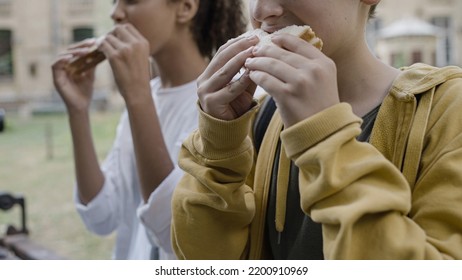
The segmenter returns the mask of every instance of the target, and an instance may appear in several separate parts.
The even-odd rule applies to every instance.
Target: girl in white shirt
[[[66,104],[73,141],[77,185],[75,199],[78,211],[89,230],[102,235],[117,232],[116,246],[113,257],[117,259],[147,259],[151,258],[170,259],[175,258],[170,244],[171,194],[182,174],[177,165],[177,157],[182,140],[197,127],[196,80],[218,48],[228,40],[244,32],[246,27],[240,1],[227,0],[115,0],[111,16],[116,26],[97,47],[109,61],[118,88],[125,101],[126,109],[120,120],[114,145],[101,168],[96,155],[91,132],[89,114],[94,78],[94,68],[80,74],[72,74],[65,68],[74,57],[86,54],[96,41],[87,40],[69,49],[58,57],[52,68],[55,87]],[[159,75],[151,81],[149,56],[153,59]]]

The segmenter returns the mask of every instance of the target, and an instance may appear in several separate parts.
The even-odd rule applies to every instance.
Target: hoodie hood
[[[441,68],[431,66],[424,64],[418,63],[408,67],[401,68],[402,72],[395,81],[390,92],[392,94],[397,95],[402,97],[408,95],[417,95],[425,92],[451,79],[458,78],[462,78],[462,69],[455,66],[449,66]]]
[[[419,63],[402,69],[402,73],[397,78],[393,84],[389,94],[384,100],[376,120],[371,136],[371,143],[388,159],[399,169],[402,171],[411,187],[414,185],[418,171],[418,166],[414,163],[419,162],[424,144],[424,140],[429,118],[432,111],[433,100],[438,87],[447,81],[458,78],[462,78],[462,71],[459,67],[453,66],[438,68]]]

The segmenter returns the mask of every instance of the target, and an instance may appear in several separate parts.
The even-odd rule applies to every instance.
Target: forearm
[[[175,190],[172,202],[173,215],[172,224],[172,243],[178,257],[189,259],[238,259],[243,257],[248,242],[249,226],[255,214],[255,203],[252,188],[245,183],[253,164],[253,149],[251,141],[247,134],[249,116],[230,122],[215,120],[201,113],[199,124],[200,131],[193,134],[184,142],[180,155],[180,166],[185,171],[185,175]]]
[[[104,176],[100,168],[100,167],[92,137],[89,112],[85,110],[83,111],[75,112],[69,112],[69,120],[73,144],[75,170],[79,196],[82,203],[85,204],[89,203],[100,191],[104,182]]]
[[[174,169],[174,165],[171,159],[164,141],[160,125],[152,98],[150,92],[143,95],[137,95],[137,100],[131,100],[126,102],[128,111],[137,165],[138,174],[140,179],[141,191],[144,201],[148,200],[151,194]]]
[[[321,114],[284,132],[282,139],[287,148],[288,154],[300,169],[300,192],[303,211],[315,221],[323,225],[324,249],[325,257],[329,259],[427,259],[460,258],[461,223],[462,217],[457,210],[462,194],[460,188],[453,188],[460,183],[460,173],[453,164],[460,158],[460,151],[449,153],[442,152],[443,158],[422,161],[430,164],[421,166],[425,173],[415,186],[410,186],[401,172],[372,145],[356,141],[356,137],[360,131],[359,123],[352,114],[338,107],[326,115]],[[439,179],[446,173],[445,178],[452,178],[453,182],[445,182]],[[316,137],[309,136],[317,130]],[[434,203],[438,201],[445,203]]]

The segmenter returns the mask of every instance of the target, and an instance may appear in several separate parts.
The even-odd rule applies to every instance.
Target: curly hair
[[[225,43],[230,39],[238,36],[246,31],[247,27],[247,20],[244,12],[242,0],[199,0],[199,7],[191,25],[191,31],[202,55],[207,58],[211,59],[221,45]]]
[[[372,5],[369,11],[369,19],[374,18],[376,14],[376,8],[378,4],[374,4],[376,5]]]

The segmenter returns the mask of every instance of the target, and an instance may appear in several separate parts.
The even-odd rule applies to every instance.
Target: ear
[[[181,23],[186,23],[190,21],[196,15],[199,8],[200,0],[179,0],[177,4],[177,21]]]

